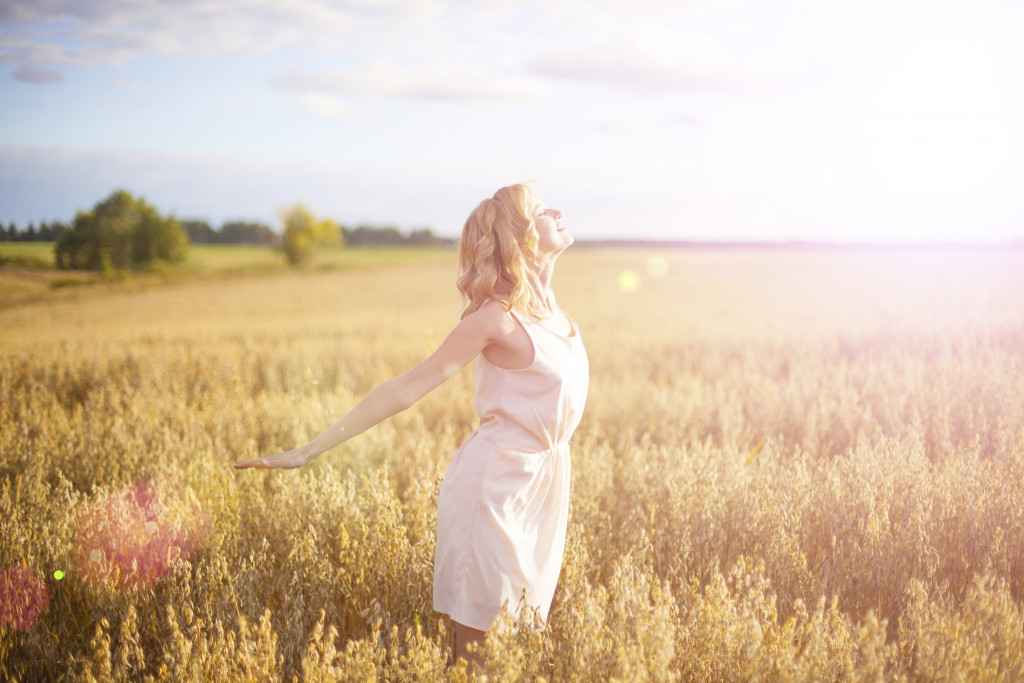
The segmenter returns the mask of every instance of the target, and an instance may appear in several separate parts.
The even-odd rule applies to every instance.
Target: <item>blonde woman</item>
[[[578,325],[557,306],[550,284],[556,260],[575,240],[561,223],[562,213],[539,202],[527,185],[511,185],[480,203],[467,219],[460,240],[458,287],[467,302],[460,321],[433,354],[409,372],[379,384],[345,416],[309,443],[290,451],[234,465],[238,468],[296,468],[410,406],[471,361],[476,360],[475,407],[481,423],[453,455],[439,492],[433,595],[434,609],[451,617],[455,631],[456,654],[475,666],[480,660],[468,645],[480,642],[505,604],[514,617],[527,607],[546,619],[562,563],[569,506],[570,458],[568,442],[580,420],[589,385],[589,367]]]

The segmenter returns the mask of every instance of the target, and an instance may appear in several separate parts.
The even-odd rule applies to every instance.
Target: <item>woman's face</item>
[[[542,254],[558,253],[562,251],[573,243],[574,239],[565,227],[561,225],[562,213],[558,210],[545,207],[543,203],[537,202],[534,208],[534,218],[538,236],[538,252]]]

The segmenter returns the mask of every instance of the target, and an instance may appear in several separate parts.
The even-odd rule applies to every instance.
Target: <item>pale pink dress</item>
[[[589,386],[589,364],[577,324],[571,319],[572,335],[561,335],[512,312],[532,340],[535,360],[525,369],[505,370],[488,362],[481,353],[476,359],[475,407],[481,424],[456,451],[442,482],[439,494],[433,594],[434,609],[450,616],[456,622],[482,631],[489,628],[507,601],[509,612],[516,617],[524,605],[534,608],[546,620],[563,560],[569,505],[570,473],[569,440],[580,421]]]

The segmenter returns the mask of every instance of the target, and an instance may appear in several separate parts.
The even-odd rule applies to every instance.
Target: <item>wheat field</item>
[[[987,250],[621,250],[572,248],[560,259],[553,284],[561,306],[579,322],[592,369],[585,418],[572,440],[572,502],[565,561],[548,623],[491,632],[484,651],[491,680],[872,681],[1014,681],[1024,674],[1024,252]],[[374,386],[425,359],[457,321],[460,308],[451,256],[355,270],[257,274],[141,288],[110,286],[0,309],[0,629],[0,679],[17,681],[466,680],[464,665],[451,666],[451,624],[430,609],[436,496],[448,460],[474,428],[472,364],[410,408],[296,471],[233,471],[231,463],[300,445],[337,419]]]

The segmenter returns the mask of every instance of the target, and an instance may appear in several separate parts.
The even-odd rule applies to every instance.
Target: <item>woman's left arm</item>
[[[282,468],[289,469],[301,467],[325,452],[390,417],[409,408],[416,402],[466,365],[487,346],[501,323],[494,306],[472,313],[459,322],[434,353],[410,371],[381,383],[367,394],[357,405],[334,424],[304,446],[286,452],[235,464],[235,469],[256,468]]]

